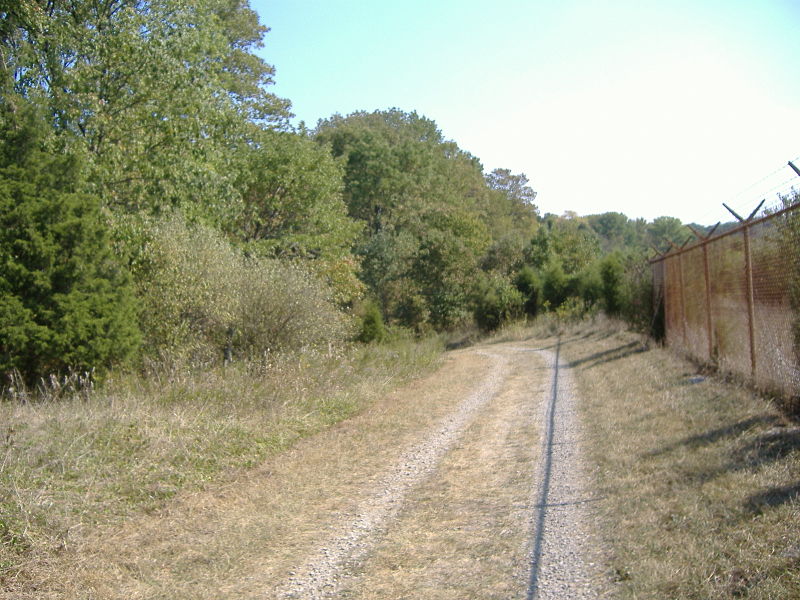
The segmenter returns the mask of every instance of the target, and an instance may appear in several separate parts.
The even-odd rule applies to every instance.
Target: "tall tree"
[[[427,326],[447,327],[469,316],[469,293],[480,258],[488,246],[490,239],[484,216],[488,193],[480,163],[453,143],[445,140],[434,122],[419,115],[393,110],[370,113],[360,112],[344,117],[338,115],[319,123],[316,132],[317,141],[328,146],[345,164],[345,199],[351,216],[365,223],[364,236],[356,248],[364,262],[363,278],[375,296],[381,300],[384,312],[393,320],[419,328]]]
[[[529,186],[529,180],[525,174],[513,174],[509,169],[496,169],[485,176],[490,191],[489,203],[486,209],[487,219],[493,238],[493,242],[483,261],[484,268],[509,275],[519,269],[525,261],[525,248],[538,227],[538,210],[534,202],[537,193]]]
[[[523,214],[532,214],[537,217],[538,211],[534,203],[537,193],[528,185],[529,181],[527,177],[524,173],[518,174],[512,174],[509,169],[498,169],[494,170],[486,176],[487,183],[491,189],[501,192],[510,204],[516,208]]]
[[[248,251],[256,255],[303,260],[333,285],[341,302],[348,302],[361,294],[362,287],[356,276],[357,266],[351,251],[363,224],[349,217],[342,197],[343,167],[324,147],[303,135],[287,132],[259,131],[255,137],[259,142],[245,150],[245,166],[241,171],[237,186],[242,192],[241,209],[227,225],[233,235],[243,241]]]
[[[584,218],[578,216],[568,211],[561,217],[551,214],[544,215],[544,227],[538,230],[536,235],[532,239],[529,249],[529,259],[532,265],[538,268],[542,268],[550,262],[558,262],[566,275],[574,275],[586,267],[596,259],[600,253],[600,240]]]
[[[686,241],[692,234],[682,224],[680,220],[674,217],[663,216],[655,219],[649,224],[647,228],[650,244],[663,251],[669,250],[671,247],[670,242],[679,245]]]
[[[273,69],[253,54],[266,30],[244,0],[20,0],[0,10],[4,19],[2,30],[2,69],[11,78],[13,90],[25,98],[46,105],[64,145],[84,155],[96,190],[109,205],[134,209],[199,200],[199,190],[210,209],[220,210],[233,194],[232,177],[235,173],[232,150],[247,142],[245,122],[255,120],[277,128],[286,124],[288,103],[265,91],[272,80]]]

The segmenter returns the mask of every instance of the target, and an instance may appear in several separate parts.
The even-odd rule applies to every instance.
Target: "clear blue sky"
[[[250,0],[265,26],[271,27],[260,55],[277,69],[274,92],[292,101],[294,113],[310,127],[333,114],[396,107],[432,118],[447,137],[479,158],[487,171],[498,167],[528,174],[542,212],[588,214],[613,210],[649,219],[665,214],[706,224],[730,219],[721,202],[748,213],[765,194],[772,202],[776,189],[788,190],[795,177],[785,163],[800,156],[800,0],[528,0],[404,0]]]

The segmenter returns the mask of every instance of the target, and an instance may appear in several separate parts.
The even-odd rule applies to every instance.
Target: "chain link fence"
[[[695,243],[672,251],[652,260],[656,306],[663,308],[667,344],[693,358],[725,372],[746,378],[759,388],[789,400],[800,397],[800,204],[794,204],[762,218],[744,221],[739,227],[710,238],[699,237]]]

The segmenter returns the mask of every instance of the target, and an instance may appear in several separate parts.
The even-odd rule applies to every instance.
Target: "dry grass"
[[[346,352],[273,357],[257,365],[241,364],[205,372],[171,371],[148,378],[122,377],[87,397],[78,396],[32,402],[3,401],[0,408],[0,596],[17,598],[19,590],[30,588],[33,570],[41,577],[41,568],[80,544],[93,530],[162,509],[177,495],[229,479],[309,435],[363,410],[386,390],[429,369],[439,355],[440,342],[431,340],[418,344],[403,342],[391,347],[373,347]]]
[[[607,318],[603,313],[597,313],[585,318],[571,316],[561,317],[553,312],[549,312],[539,316],[531,321],[516,321],[505,324],[501,329],[485,338],[483,342],[487,344],[495,344],[509,342],[535,340],[545,345],[550,345],[557,336],[580,336],[590,332],[601,330],[606,333],[627,331],[627,326],[619,320]]]
[[[500,392],[467,429],[457,445],[445,456],[433,477],[421,484],[408,499],[397,519],[368,560],[358,566],[349,585],[340,593],[340,597],[367,600],[394,598],[423,598],[431,600],[460,600],[466,598],[506,600],[525,597],[529,567],[530,537],[530,508],[540,436],[540,402],[530,400],[545,397],[549,388],[549,373],[541,357],[532,352],[522,353],[495,346],[489,351],[508,355],[509,373]]]
[[[440,369],[379,396],[357,415],[295,443],[289,451],[274,454],[254,469],[241,470],[195,491],[182,490],[156,510],[98,523],[75,536],[66,551],[42,553],[28,571],[29,579],[7,587],[5,597],[17,600],[67,599],[224,598],[272,597],[309,555],[314,557],[327,538],[357,515],[365,499],[373,497],[383,474],[396,465],[405,451],[431,436],[493,370],[495,362],[472,348],[447,354]],[[547,393],[548,370],[535,368],[536,354],[514,351],[508,354],[505,385],[488,406],[480,411],[441,463],[434,476],[413,488],[397,520],[385,531],[376,531],[376,546],[362,565],[343,565],[355,575],[340,597],[520,598],[526,588],[530,531],[529,512],[534,474],[532,466],[538,451],[538,402],[530,402],[531,394]],[[505,354],[502,344],[489,348],[491,354]]]
[[[385,388],[360,414],[296,443],[289,451],[275,454],[256,468],[238,472],[193,492],[184,489],[157,511],[97,525],[74,540],[67,552],[48,554],[31,567],[33,579],[0,597],[29,600],[64,598],[122,599],[165,598],[209,599],[266,597],[282,583],[301,558],[315,551],[330,527],[349,514],[374,484],[373,478],[397,461],[400,452],[458,404],[488,368],[486,359],[449,356],[443,369],[389,392]]]
[[[780,414],[769,402],[734,384],[701,377],[691,365],[663,349],[644,347],[640,336],[602,328],[564,336],[563,355],[572,362],[582,401],[590,458],[596,465],[596,482],[604,496],[602,524],[612,553],[611,567],[621,598],[748,598],[768,600],[800,598],[800,429]]]
[[[400,452],[456,407],[490,367],[473,349],[449,353],[442,370],[387,393],[389,388],[435,362],[439,346],[379,348],[345,356],[287,357],[271,365],[192,375],[172,373],[156,382],[117,381],[91,397],[51,403],[0,404],[0,528],[0,598],[262,598],[282,584],[299,559],[317,551],[322,536],[352,512],[364,495],[374,491],[375,477],[396,463]],[[604,501],[598,511],[610,553],[609,568],[622,598],[730,598],[779,599],[800,597],[800,430],[765,401],[730,383],[694,379],[695,369],[663,349],[644,349],[641,337],[625,332],[621,325],[599,319],[592,323],[542,322],[499,332],[484,348],[503,353],[503,342],[562,333],[562,357],[572,362],[586,426],[586,443]],[[436,476],[422,483],[346,588],[349,597],[510,598],[529,543],[524,507],[529,505],[538,433],[527,412],[541,382],[527,352],[498,398],[478,416],[441,463]],[[526,388],[527,403],[508,390]]]

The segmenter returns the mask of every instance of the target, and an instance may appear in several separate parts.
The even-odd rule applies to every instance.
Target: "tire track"
[[[580,425],[576,411],[572,379],[567,366],[560,361],[560,340],[555,351],[539,350],[548,360],[552,373],[551,391],[543,406],[545,428],[538,468],[538,488],[535,492],[534,509],[532,517],[532,545],[527,600],[544,600],[568,598],[577,600],[608,597],[605,593],[599,551],[591,534],[590,504],[597,500],[589,495],[585,477],[585,469],[580,453]]]
[[[339,523],[311,557],[307,558],[303,565],[291,574],[289,580],[278,592],[277,597],[285,600],[298,598],[318,600],[334,597],[347,570],[347,566],[358,561],[375,545],[375,539],[400,509],[405,497],[412,488],[432,473],[441,459],[458,439],[475,416],[498,392],[506,376],[508,359],[498,354],[479,351],[480,355],[488,357],[493,363],[490,373],[472,394],[461,403],[456,411],[440,422],[422,441],[406,450],[376,486],[366,493],[366,497],[345,522]]]

